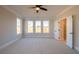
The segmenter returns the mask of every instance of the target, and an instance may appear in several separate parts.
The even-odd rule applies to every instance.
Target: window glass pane
[[[33,33],[33,21],[28,21],[28,33]]]
[[[43,33],[49,33],[49,21],[43,21]]]
[[[19,18],[17,18],[17,34],[21,33],[21,23]]]
[[[36,21],[35,24],[35,32],[37,33],[41,33],[41,21]]]

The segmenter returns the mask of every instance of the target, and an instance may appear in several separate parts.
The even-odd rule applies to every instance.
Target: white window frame
[[[35,33],[42,33],[42,29],[41,31],[42,25],[42,21],[40,20],[36,20],[35,23],[34,27],[35,25]],[[36,32],[36,25],[37,27],[36,22],[40,22],[40,32]],[[38,25],[39,25],[39,24],[38,23]]]
[[[32,33],[30,34],[34,33],[32,34],[37,33],[39,34],[40,33],[44,34],[42,33],[49,33],[50,31],[50,26],[49,28],[50,24],[49,20],[25,20],[25,32],[28,33]],[[32,21],[33,23],[33,32],[28,32],[28,21]],[[43,23],[44,21],[48,21],[48,32],[43,32]],[[36,21],[40,21],[41,25],[41,32],[36,32]]]
[[[15,23],[17,23],[17,27],[19,30],[20,31],[16,33],[18,34],[16,35],[21,34],[21,19],[19,18],[17,18],[17,22]],[[18,27],[19,25],[19,29]],[[18,24],[18,22],[19,22],[19,23]]]
[[[50,31],[49,27],[50,25],[49,20],[43,20],[42,23],[42,32],[45,33],[49,33]],[[44,21],[47,21],[48,23],[48,32],[44,32]]]
[[[34,29],[33,31],[34,27],[34,21],[30,20],[28,20],[27,23],[27,33],[34,33]],[[33,27],[32,28],[33,32],[28,32],[28,25],[29,27],[28,22],[32,22],[33,26],[32,24]]]

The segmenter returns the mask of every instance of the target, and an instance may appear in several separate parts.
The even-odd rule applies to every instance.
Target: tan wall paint
[[[16,30],[16,19],[17,17],[12,13],[7,10],[1,6],[0,7],[0,46],[1,46],[9,42],[17,39]]]

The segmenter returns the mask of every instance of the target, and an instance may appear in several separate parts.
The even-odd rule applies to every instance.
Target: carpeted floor
[[[72,50],[72,49],[67,47],[63,42],[55,40],[56,39],[44,38],[26,38],[19,40],[12,44],[1,50],[0,49],[0,54],[73,54],[78,53],[74,50]]]

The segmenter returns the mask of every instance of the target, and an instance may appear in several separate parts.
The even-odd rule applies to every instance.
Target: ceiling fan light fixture
[[[36,10],[40,10],[40,8],[38,7],[35,8]]]
[[[42,7],[42,5],[35,5],[35,7],[30,7],[32,8],[38,13],[40,10],[47,11],[47,8]]]

